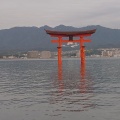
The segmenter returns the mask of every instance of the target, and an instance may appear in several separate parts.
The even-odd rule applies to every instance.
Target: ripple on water
[[[41,116],[41,120],[48,119],[56,119],[57,116],[59,119],[63,119],[68,120],[67,116],[71,116],[79,118],[80,114],[84,116],[84,113],[91,117],[90,112],[97,113],[97,112],[102,114],[104,120],[111,117],[105,116],[109,113],[117,119],[119,116],[120,106],[119,108],[120,99],[119,95],[120,91],[120,80],[119,82],[120,76],[119,72],[120,66],[117,64],[120,64],[119,60],[117,59],[105,60],[107,59],[88,59],[87,62],[86,69],[81,70],[79,60],[67,60],[63,61],[62,69],[58,70],[57,65],[57,61],[47,60],[39,60],[7,61],[0,61],[0,109],[6,113],[6,117],[1,111],[0,116],[1,119],[9,118],[9,120],[15,119],[20,120],[18,116],[23,116],[23,119],[27,120],[31,118],[36,120]],[[106,115],[100,111],[107,111]],[[17,115],[10,118],[10,117],[14,113]],[[93,115],[99,117],[99,114]]]

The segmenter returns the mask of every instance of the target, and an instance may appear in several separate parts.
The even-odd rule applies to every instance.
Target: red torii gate
[[[85,48],[84,43],[87,42],[91,42],[91,40],[85,40],[84,37],[92,36],[90,35],[94,33],[95,33],[96,29],[92,29],[94,30],[80,31],[59,31],[45,30],[47,34],[51,35],[51,37],[58,37],[58,40],[51,40],[52,43],[58,43],[58,48],[57,46],[58,50],[58,65],[61,65],[62,63],[62,43],[66,43],[71,42],[75,43],[76,42],[80,44],[80,53],[81,61],[81,65],[84,65],[85,63]],[[69,37],[69,40],[63,40],[62,37]],[[77,40],[73,40],[73,37],[79,37],[79,39]]]

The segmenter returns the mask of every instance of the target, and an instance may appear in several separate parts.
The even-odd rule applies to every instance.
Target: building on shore
[[[40,58],[40,52],[38,51],[28,51],[27,54],[27,58]]]
[[[40,54],[40,58],[45,59],[51,58],[51,52],[49,51],[42,51]]]
[[[112,48],[110,49],[102,49],[102,56],[105,57],[120,57],[120,49],[118,48]]]
[[[76,53],[76,57],[79,58],[80,56],[80,51],[79,49]]]

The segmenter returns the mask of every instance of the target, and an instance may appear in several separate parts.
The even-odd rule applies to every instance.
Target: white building
[[[49,51],[42,51],[40,54],[40,58],[47,59],[47,58],[51,58],[51,52]]]
[[[27,56],[27,58],[40,58],[40,54],[39,51],[28,51]]]

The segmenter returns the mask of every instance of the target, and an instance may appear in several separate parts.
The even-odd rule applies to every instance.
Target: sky
[[[78,27],[82,27],[92,25],[99,25],[110,28],[116,29],[120,29],[120,0],[0,0],[0,29],[8,29],[14,27],[24,27],[22,26],[30,27],[34,26],[39,27],[46,25],[53,27],[57,26],[61,24],[68,26]]]

